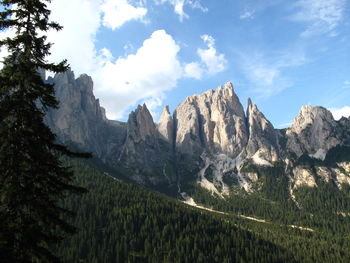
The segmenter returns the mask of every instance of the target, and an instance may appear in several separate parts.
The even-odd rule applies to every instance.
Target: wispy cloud
[[[246,19],[252,19],[254,16],[255,10],[251,10],[249,11],[245,11],[245,12],[241,14],[239,18],[243,20]]]
[[[208,12],[208,8],[203,6],[199,0],[188,0],[188,2],[189,6],[195,9],[199,9],[204,13]]]
[[[277,125],[277,128],[282,129],[290,127],[292,125],[293,121],[288,121],[290,122],[282,123]]]
[[[308,37],[323,34],[336,35],[335,29],[343,18],[346,5],[346,0],[299,0],[293,5],[297,12],[292,16],[292,20],[307,23],[307,27],[301,34],[302,37]]]
[[[297,50],[286,50],[286,51],[275,53],[267,53],[264,51],[251,52],[248,54],[240,55],[242,68],[247,78],[254,85],[253,91],[262,97],[266,98],[276,94],[287,88],[291,87],[293,83],[288,77],[286,72],[288,68],[295,67],[305,64],[308,60],[305,56],[304,52]]]
[[[339,108],[339,105],[343,105],[347,103],[347,99],[350,95],[350,81],[346,80],[341,83],[336,86],[335,86],[327,92],[327,96],[325,97],[323,102],[322,104],[331,109],[335,108]]]
[[[206,12],[208,11],[208,8],[204,7],[199,0],[155,0],[156,4],[170,4],[174,7],[174,11],[179,17],[180,21],[182,21],[185,19],[189,18],[189,15],[184,11],[185,6],[187,6],[193,9],[198,9],[205,13]]]
[[[344,81],[343,84],[344,86],[342,87],[346,88],[350,88],[350,81],[348,80]]]

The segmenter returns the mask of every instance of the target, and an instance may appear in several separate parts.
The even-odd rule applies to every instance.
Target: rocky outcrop
[[[320,165],[316,165],[313,170],[311,167],[296,166],[293,170],[293,176],[292,180],[294,189],[298,188],[302,186],[313,187],[317,187],[317,180],[321,180],[326,183],[335,183],[340,190],[344,185],[350,185],[350,162],[338,162],[335,167],[328,167]]]
[[[298,166],[293,169],[294,180],[294,184],[293,188],[298,188],[301,186],[315,187],[317,185],[316,182],[315,178],[311,170],[310,169]]]
[[[124,123],[107,120],[105,116],[105,110],[101,107],[98,99],[96,99],[93,93],[93,83],[92,78],[84,74],[75,79],[74,73],[70,70],[64,73],[56,74],[54,78],[49,78],[47,81],[55,84],[55,92],[56,96],[59,101],[59,109],[51,109],[48,113],[45,119],[53,131],[57,134],[59,141],[66,144],[73,144],[86,151],[92,152],[97,157],[105,161],[111,158],[111,155],[117,153],[121,146],[124,142],[126,134],[126,127]]]
[[[156,185],[166,183],[170,184],[176,182],[175,174],[168,171],[172,171],[172,169],[168,169],[172,166],[172,157],[171,152],[167,150],[161,142],[160,136],[162,136],[158,131],[152,117],[145,104],[141,106],[139,105],[136,110],[130,113],[127,125],[127,137],[122,150],[121,154],[118,159],[118,166],[119,166],[127,170],[131,178],[141,184]]]
[[[324,160],[327,151],[337,145],[342,144],[343,139],[340,132],[339,126],[337,121],[335,121],[330,111],[322,107],[313,107],[309,105],[302,107],[298,115],[295,119],[291,127],[286,132],[287,138],[287,150],[295,153],[298,157],[305,153],[306,153],[315,158]]]
[[[172,143],[173,139],[174,130],[173,119],[171,115],[170,114],[169,108],[167,105],[165,108],[164,106],[163,112],[157,125],[157,127],[158,131],[161,136],[161,138],[170,143]]]
[[[341,162],[337,164],[338,166],[338,168],[333,168],[332,170],[335,175],[336,179],[336,182],[339,188],[342,189],[343,185],[350,185],[350,162]]]
[[[152,147],[156,147],[156,143],[157,137],[156,127],[153,121],[153,119],[145,104],[141,106],[139,105],[136,110],[130,113],[128,121],[128,138],[127,142],[132,141],[133,143],[137,143],[144,142],[148,145]]]
[[[248,138],[245,116],[242,106],[237,96],[234,92],[233,87],[231,83],[227,83],[224,87],[219,86],[216,91],[210,90],[200,95],[195,95],[188,98],[176,108],[175,112],[176,134],[176,146],[179,152],[190,154],[200,154],[204,151],[215,153],[224,153],[232,157],[237,156],[243,149],[247,142]]]
[[[259,110],[256,105],[251,102],[251,98],[248,101],[247,117],[249,130],[249,139],[246,148],[246,153],[248,158],[252,157],[254,162],[259,162],[256,160],[263,160],[273,162],[278,161],[280,157],[279,154],[279,150],[278,137],[276,132],[273,126],[265,117]]]

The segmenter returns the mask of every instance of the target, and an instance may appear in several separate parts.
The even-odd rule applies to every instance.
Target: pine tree
[[[51,44],[47,42],[45,32],[51,29],[60,30],[59,24],[49,21],[50,10],[46,7],[50,0],[2,0],[0,3],[4,9],[0,13],[0,30],[13,29],[16,36],[0,40],[0,48],[8,48],[9,54],[3,61],[3,67],[0,72],[0,248],[1,262],[60,262],[50,251],[48,245],[60,241],[66,234],[75,233],[75,228],[63,220],[65,216],[73,213],[61,207],[60,202],[68,192],[84,192],[85,190],[72,184],[73,174],[71,170],[63,165],[59,157],[64,155],[87,157],[86,155],[71,152],[67,148],[56,143],[56,138],[44,121],[45,114],[48,108],[58,108],[58,102],[55,97],[53,85],[45,83],[39,74],[39,70],[47,70],[53,72],[63,72],[67,70],[66,61],[56,64],[47,62],[46,58],[50,53]]]

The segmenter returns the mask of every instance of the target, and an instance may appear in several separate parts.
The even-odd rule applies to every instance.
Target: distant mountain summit
[[[62,143],[71,143],[84,150],[90,151],[107,165],[119,170],[126,176],[137,183],[151,187],[171,189],[181,192],[186,183],[194,183],[220,197],[232,195],[236,189],[243,189],[249,193],[258,189],[253,186],[259,182],[259,176],[256,170],[260,167],[273,167],[277,165],[285,167],[283,176],[288,178],[291,196],[294,189],[302,186],[315,187],[319,181],[335,183],[340,189],[344,183],[350,184],[350,163],[346,158],[350,144],[350,120],[346,118],[336,121],[328,110],[322,107],[303,106],[289,129],[275,129],[271,123],[249,98],[246,112],[234,91],[232,83],[228,83],[213,90],[188,97],[176,108],[173,114],[165,107],[159,122],[155,123],[146,105],[139,105],[136,110],[130,113],[127,123],[108,120],[105,116],[105,112],[93,94],[93,82],[89,76],[83,75],[76,79],[72,71],[67,71],[47,80],[55,85],[56,95],[60,103],[60,109],[49,111],[46,120]],[[312,163],[312,169],[304,163]],[[246,168],[255,166],[255,171]]]

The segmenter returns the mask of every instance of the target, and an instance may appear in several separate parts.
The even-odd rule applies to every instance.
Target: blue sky
[[[324,106],[332,110],[335,116],[350,115],[350,0],[167,0],[54,0],[50,6],[52,10],[52,18],[65,26],[62,32],[49,34],[49,38],[54,44],[51,60],[57,61],[66,57],[77,75],[87,73],[93,77],[95,94],[107,110],[108,118],[125,120],[129,112],[135,108],[138,103],[146,102],[156,121],[165,105],[169,105],[171,111],[188,96],[200,93],[230,81],[245,107],[249,96],[276,128],[286,127],[297,114],[301,106],[307,104]]]

